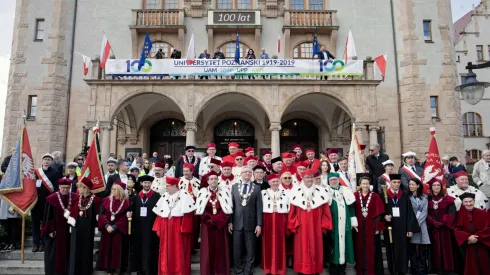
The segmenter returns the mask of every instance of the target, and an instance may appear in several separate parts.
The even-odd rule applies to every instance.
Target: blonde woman
[[[120,273],[125,271],[127,264],[128,236],[128,222],[126,214],[129,207],[129,201],[125,192],[126,184],[120,181],[116,181],[111,187],[110,196],[103,199],[98,220],[98,228],[102,235],[101,237],[99,255],[97,261],[97,270],[105,271],[110,274]]]

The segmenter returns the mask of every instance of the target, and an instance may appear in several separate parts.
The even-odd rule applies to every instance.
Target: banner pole
[[[22,215],[22,224],[21,241],[21,263],[24,264],[24,255],[25,237],[25,215]]]

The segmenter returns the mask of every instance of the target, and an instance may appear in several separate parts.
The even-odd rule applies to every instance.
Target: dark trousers
[[[417,244],[410,244],[410,268],[411,272],[409,272],[413,275],[423,275],[428,274],[427,257],[426,248],[427,250],[427,245]]]
[[[8,244],[15,245],[20,241],[21,229],[21,219],[19,218],[8,218],[6,221],[5,226],[6,224],[5,229],[7,234],[6,243]]]
[[[330,263],[329,268],[329,274],[332,275],[345,275],[346,273],[346,264],[334,264]]]
[[[44,240],[41,236],[41,232],[40,227],[41,229],[41,223],[43,219],[44,211],[44,203],[40,203],[39,200],[34,207],[31,212],[32,218],[32,230],[33,244],[36,245],[44,245]]]
[[[252,231],[248,231],[241,229],[243,230],[233,230],[233,252],[235,275],[249,275],[253,274],[255,253],[255,248],[257,239],[255,233]]]

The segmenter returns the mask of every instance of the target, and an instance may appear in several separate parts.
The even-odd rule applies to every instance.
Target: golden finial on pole
[[[387,185],[382,185],[382,187],[385,199],[385,203],[388,204],[388,198],[387,189]]]

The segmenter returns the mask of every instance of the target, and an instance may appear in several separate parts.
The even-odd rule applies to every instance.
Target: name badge
[[[140,210],[140,216],[143,217],[147,217],[147,207],[141,207]]]
[[[42,180],[38,179],[37,181],[36,179],[36,187],[39,188],[40,188],[42,184]]]
[[[400,212],[398,207],[393,207],[392,209],[393,217],[400,217]]]

